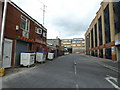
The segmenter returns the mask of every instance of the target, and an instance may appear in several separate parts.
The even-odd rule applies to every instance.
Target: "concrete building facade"
[[[20,8],[14,3],[13,2],[8,0],[7,5],[5,21],[4,29],[3,46],[3,66],[4,68],[8,68],[14,66],[19,66],[20,64],[20,53],[23,51],[27,51],[42,52],[46,52],[47,50],[46,46],[47,30],[43,25],[39,23],[30,16]],[[0,12],[0,16],[1,14],[2,11],[3,13],[3,10],[4,2],[0,2],[0,9],[2,9]],[[3,18],[1,15],[0,17],[1,18]],[[0,20],[1,22],[1,19]],[[0,24],[1,25],[2,23]]]
[[[101,6],[99,10],[96,14],[96,16],[91,23],[91,24],[88,29],[86,33],[85,34],[86,49],[85,52],[87,55],[90,55],[103,58],[111,59],[116,61],[116,60],[120,61],[120,13],[119,15],[120,9],[120,2],[104,2],[104,0],[101,4]]]
[[[62,39],[61,45],[65,47],[63,48],[67,48],[70,53],[76,53],[77,52],[84,53],[85,47],[85,40],[82,38],[74,38],[72,39]]]
[[[85,40],[82,38],[73,38],[72,43],[72,53],[78,53],[76,52],[83,53],[84,53],[85,47]]]

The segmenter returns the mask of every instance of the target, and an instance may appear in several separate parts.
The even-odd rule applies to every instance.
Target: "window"
[[[73,45],[71,46],[75,46],[77,45]]]
[[[82,43],[79,41],[77,41],[77,43]]]
[[[42,34],[42,29],[36,27],[35,30],[36,33],[38,34]]]
[[[82,41],[82,43],[85,43],[85,41]]]
[[[43,37],[47,37],[47,36],[46,32],[43,32]]]
[[[99,41],[100,41],[99,45],[102,45],[103,44],[102,37],[102,20],[101,15],[99,19],[98,18],[98,22],[99,34]]]
[[[77,44],[77,46],[81,46],[81,44]]]
[[[71,42],[74,43],[76,43],[76,41]]]
[[[94,47],[94,43],[93,34],[93,28],[91,31],[91,47],[93,48]]]
[[[25,17],[22,15],[21,16],[20,30],[21,28],[23,30],[22,35],[23,37],[28,38],[29,38],[29,34],[30,24],[30,20],[29,20]]]
[[[98,36],[97,35],[97,22],[94,27],[95,29],[95,34],[94,32],[95,36],[95,47],[97,47],[97,42],[98,44],[97,40]]]
[[[30,20],[29,20],[25,17],[22,15],[21,16],[21,22],[20,27],[22,30],[29,31],[30,24]]]
[[[104,16],[105,28],[105,35],[106,43],[107,43],[111,42],[111,38],[110,29],[110,21],[109,16],[110,18],[109,13],[109,6],[108,4],[104,11]]]
[[[114,22],[115,26],[115,34],[120,33],[120,13],[119,15],[120,9],[120,1],[118,2],[114,2],[113,4],[114,16],[114,21],[115,23]]]

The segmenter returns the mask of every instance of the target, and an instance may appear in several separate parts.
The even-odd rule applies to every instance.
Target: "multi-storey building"
[[[81,52],[79,53],[84,53],[85,47],[85,40],[82,38],[75,38],[71,39],[62,39],[61,45],[68,49],[69,52],[72,53]]]
[[[99,57],[104,58],[115,60],[116,60],[120,61],[120,13],[119,15],[120,9],[120,2],[104,2],[104,0],[101,4],[101,6],[99,10],[96,14],[96,16],[93,20],[90,26],[89,27],[89,28],[85,34],[86,46],[86,54],[89,55],[95,56]]]
[[[85,47],[85,40],[82,38],[74,38],[72,41],[72,53],[81,52],[79,53],[84,53]]]
[[[3,43],[3,67],[5,68],[13,66],[17,66],[20,65],[20,53],[23,51],[27,51],[42,52],[46,52],[46,46],[47,30],[44,26],[39,23],[25,12],[15,4],[11,1],[8,0],[6,10],[4,14],[6,16],[4,17],[3,18],[3,13],[5,9],[3,8],[5,4],[3,3],[5,2],[0,2],[0,21],[2,21],[5,17],[4,22],[6,23],[0,23],[0,26],[4,24],[4,28],[2,28],[4,32]]]
[[[61,47],[62,45],[67,51],[68,49],[68,52],[72,53],[72,39],[62,39],[61,43]]]

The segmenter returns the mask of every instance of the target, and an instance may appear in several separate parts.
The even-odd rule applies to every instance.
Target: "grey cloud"
[[[59,17],[55,19],[52,21],[52,24],[58,28],[57,30],[59,30],[59,32],[63,33],[63,31],[65,36],[69,36],[74,35],[72,36],[77,35],[78,35],[78,36],[84,33],[86,30],[88,26],[88,24],[87,24],[78,18],[76,17]]]

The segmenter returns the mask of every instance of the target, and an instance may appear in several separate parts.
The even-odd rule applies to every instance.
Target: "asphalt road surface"
[[[33,68],[16,73],[12,74],[8,76],[3,77],[2,82],[3,80],[3,88],[115,88],[115,86],[109,82],[109,80],[107,81],[106,77],[112,76],[113,77],[117,77],[118,75],[117,73],[102,66],[94,62],[93,61],[90,57],[83,55],[78,54],[75,54],[71,55],[64,56],[57,58],[51,62],[48,62],[46,63]],[[114,83],[114,80],[113,81]]]

